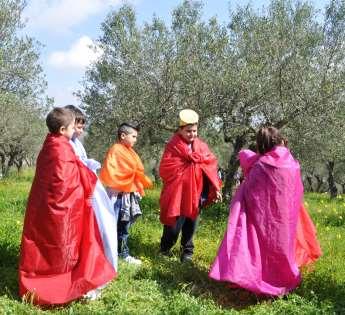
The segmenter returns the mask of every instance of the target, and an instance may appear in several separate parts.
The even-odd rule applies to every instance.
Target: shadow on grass
[[[4,244],[0,244],[0,258],[1,256],[0,265],[0,295],[5,295],[10,296],[14,299],[18,299],[18,249]]]
[[[178,253],[175,249],[172,257],[163,256],[158,253],[159,243],[144,243],[138,238],[132,237],[133,248],[133,255],[145,257],[153,262],[153,266],[145,267],[145,264],[136,274],[134,279],[150,279],[159,283],[161,290],[164,295],[172,295],[178,292],[184,292],[199,298],[212,299],[218,305],[224,308],[229,308],[242,309],[256,304],[262,300],[268,300],[265,298],[259,297],[243,289],[230,289],[227,284],[214,281],[208,278],[208,270],[192,262],[184,263],[180,262]]]
[[[301,287],[296,290],[297,294],[309,300],[313,300],[320,305],[325,303],[333,305],[332,306],[333,309],[330,311],[335,314],[345,314],[345,283],[340,283],[329,274],[325,273],[318,273],[316,272],[306,275]]]
[[[214,281],[208,278],[208,267],[198,263],[187,263],[181,264],[179,260],[178,246],[174,246],[173,257],[166,257],[158,254],[159,246],[159,241],[152,241],[142,242],[139,236],[133,235],[132,246],[134,255],[145,257],[153,263],[148,266],[143,266],[135,275],[135,279],[150,279],[156,281],[159,285],[164,295],[172,295],[178,292],[184,292],[193,296],[207,299],[211,299],[218,305],[225,309],[233,308],[239,310],[252,306],[263,301],[274,303],[275,299],[266,297],[257,296],[243,289],[231,289],[227,284]],[[345,314],[345,283],[340,280],[336,280],[329,274],[317,270],[309,274],[306,274],[301,286],[294,292],[307,301],[311,301],[322,309],[329,305],[331,313],[340,314]]]

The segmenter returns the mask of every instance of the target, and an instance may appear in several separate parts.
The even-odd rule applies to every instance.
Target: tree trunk
[[[308,184],[309,188],[310,193],[311,192],[315,191],[313,190],[312,175],[308,174],[307,176],[306,174],[306,180]]]
[[[161,179],[160,180],[159,171],[159,161],[155,161],[154,167],[152,169],[152,174],[154,177],[154,179],[155,183],[159,183]]]
[[[16,154],[10,154],[9,158],[4,169],[4,171],[3,176],[6,177],[8,176],[11,168],[14,165]]]
[[[242,149],[246,142],[246,139],[244,135],[240,136],[237,136],[233,142],[232,141],[233,151],[229,159],[227,171],[226,172],[225,183],[223,191],[224,199],[226,200],[230,200],[232,195],[232,191],[236,181],[235,176],[239,166],[239,162],[237,157],[240,150]]]
[[[18,175],[19,175],[22,169],[23,163],[23,158],[19,158],[13,163],[15,163],[17,170]]]
[[[328,172],[328,178],[329,190],[331,198],[335,198],[336,197],[338,192],[337,189],[334,178],[334,173],[333,175],[334,169],[334,161],[328,161],[326,164],[326,165]]]
[[[316,177],[317,183],[316,187],[315,192],[321,192],[322,184],[323,186],[323,181],[322,177],[318,175],[314,175],[315,179]]]
[[[5,161],[6,163],[5,159],[5,155],[1,154],[0,155],[1,171],[2,178],[4,176],[5,170]]]

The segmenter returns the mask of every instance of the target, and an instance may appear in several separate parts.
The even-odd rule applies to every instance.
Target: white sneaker
[[[124,258],[124,261],[130,264],[137,265],[141,265],[142,263],[140,259],[137,259],[131,256],[126,256],[128,257]]]
[[[101,295],[101,289],[96,288],[96,289],[88,291],[86,294],[84,294],[83,298],[91,301],[97,300]]]

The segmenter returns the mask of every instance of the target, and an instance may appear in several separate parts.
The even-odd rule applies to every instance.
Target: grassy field
[[[75,302],[66,307],[42,310],[34,306],[22,303],[17,294],[17,270],[19,247],[26,201],[32,178],[32,174],[28,172],[19,177],[0,181],[0,314],[39,314],[47,313],[72,314],[250,314],[345,314],[345,197],[341,196],[331,202],[326,194],[306,194],[305,201],[316,224],[324,255],[315,265],[312,271],[305,270],[302,285],[290,295],[275,299],[262,299],[244,290],[227,288],[224,284],[213,282],[206,276],[224,232],[228,215],[227,205],[216,205],[205,210],[202,214],[195,240],[196,249],[193,264],[183,264],[179,263],[178,248],[174,251],[174,256],[170,258],[158,256],[158,251],[161,229],[158,206],[159,189],[150,191],[142,202],[144,216],[132,227],[130,243],[133,255],[140,257],[144,262],[141,267],[129,266],[121,262],[119,266],[119,277],[105,289],[100,299],[92,302]]]

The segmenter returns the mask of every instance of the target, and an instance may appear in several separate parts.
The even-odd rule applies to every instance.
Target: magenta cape
[[[230,205],[230,213],[227,230],[209,274],[211,278],[221,281],[228,281],[236,284],[257,294],[274,295],[282,295],[294,289],[300,282],[301,278],[295,258],[295,243],[297,222],[303,193],[303,187],[300,174],[300,168],[286,147],[278,146],[269,152],[256,158],[250,156],[256,161],[252,161],[247,165],[243,165],[243,160],[249,161],[240,156],[240,160],[247,176],[238,189]]]

